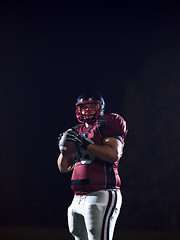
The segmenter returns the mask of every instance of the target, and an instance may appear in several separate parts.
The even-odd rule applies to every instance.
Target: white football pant
[[[120,190],[100,190],[102,191],[93,192],[86,195],[75,195],[73,199],[72,203],[68,209],[68,224],[70,233],[74,236],[75,240],[112,240],[115,226],[120,210],[122,202],[122,198]]]

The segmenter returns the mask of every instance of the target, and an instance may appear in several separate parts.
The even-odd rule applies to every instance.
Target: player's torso
[[[75,194],[86,194],[86,193],[104,189],[112,189],[120,187],[120,179],[118,173],[117,166],[118,168],[118,163],[112,163],[101,160],[96,157],[86,150],[83,149],[75,154],[74,155],[74,160],[76,163],[73,172],[72,177],[71,186]],[[103,132],[105,125],[105,120],[101,121],[97,124],[91,125],[87,128],[83,125],[76,126],[77,130],[87,138],[90,138],[94,144],[101,145],[103,144]]]

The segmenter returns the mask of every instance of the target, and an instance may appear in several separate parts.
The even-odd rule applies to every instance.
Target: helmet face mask
[[[77,101],[76,105],[76,116],[79,122],[84,123],[90,123],[95,122],[102,114],[103,116],[104,108],[104,104],[105,106],[104,100],[100,94],[93,92],[87,92],[89,93],[85,93],[81,94]]]
[[[92,100],[86,100],[84,101],[76,104],[76,115],[79,121],[84,123],[85,122],[93,122],[99,118],[101,111],[101,106],[100,101]]]

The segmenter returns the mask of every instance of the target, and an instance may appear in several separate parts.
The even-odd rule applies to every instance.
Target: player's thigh
[[[108,203],[109,195],[107,191],[98,191],[100,192],[96,192],[92,193],[87,197],[85,206],[84,211],[84,215],[86,227],[88,234],[89,239],[100,239],[103,220]]]
[[[121,193],[122,192],[118,191],[116,192],[115,193],[115,198],[117,198],[116,203],[114,206],[113,210],[110,216],[109,221],[108,227],[109,239],[112,239],[113,237],[115,227],[118,217],[120,213],[120,209],[122,204],[122,198]],[[108,229],[105,229],[105,233],[107,230]]]
[[[74,211],[74,207],[73,202],[72,203],[68,209],[68,222],[69,232],[74,236],[76,240],[88,240],[87,236],[87,232],[84,220],[84,217],[80,214]]]
[[[104,239],[105,236],[109,235],[109,239],[112,239],[113,234],[115,225],[119,214],[122,201],[121,195],[120,191],[100,191],[91,194],[88,196],[85,207],[85,222],[89,238],[90,239],[94,240],[95,239]]]

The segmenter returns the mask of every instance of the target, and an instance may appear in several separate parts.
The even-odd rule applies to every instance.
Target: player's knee
[[[102,214],[104,211],[104,209],[102,205],[100,204],[92,204],[94,205],[89,205],[87,209],[86,224],[86,225],[88,232],[89,239],[98,240],[100,239],[101,232],[101,228],[103,216]]]
[[[89,230],[88,236],[89,235],[90,236],[89,239],[98,240],[100,239],[100,233],[101,235],[100,229],[99,229],[95,227],[94,227],[90,229]]]
[[[78,224],[79,221],[77,221],[77,217],[81,217],[76,215],[73,211],[73,209],[71,205],[68,209],[68,224],[69,232],[74,236],[76,240],[80,240],[87,239],[84,236],[84,232],[83,227]]]
[[[75,224],[71,223],[67,224],[69,225],[69,232],[75,237],[79,237],[80,234],[79,230],[77,229]],[[79,239],[80,239],[81,238],[79,238]]]
[[[68,209],[68,224],[69,232],[73,235],[74,235],[75,229],[75,225],[74,218],[72,210],[72,206],[71,205]]]

